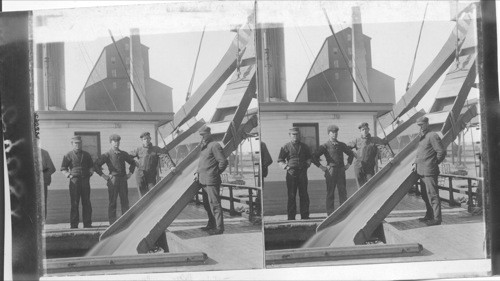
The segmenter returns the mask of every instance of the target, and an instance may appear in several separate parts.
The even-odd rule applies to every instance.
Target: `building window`
[[[301,142],[305,143],[310,149],[312,154],[316,151],[319,146],[319,124],[317,123],[293,123],[293,127],[298,127],[301,137]]]
[[[338,68],[339,67],[339,63],[338,60],[334,60],[334,62],[333,63],[335,68]]]
[[[350,47],[348,47],[347,52],[349,55],[352,55],[352,48]]]
[[[352,40],[352,38],[351,34],[347,34],[347,40],[350,41]]]
[[[117,73],[116,69],[112,69],[111,71],[112,77],[117,77]]]
[[[335,79],[338,80],[339,80],[339,73],[337,72],[335,72]]]
[[[333,52],[336,56],[338,53],[338,48],[333,48]]]
[[[116,62],[116,58],[117,57],[113,56],[111,58],[111,63],[115,64],[114,63]]]
[[[94,163],[101,154],[100,139],[100,132],[74,132],[75,137],[76,136],[80,136],[82,140],[82,150],[86,151],[86,152],[90,153],[91,156]]]
[[[112,86],[113,84],[113,89],[115,89],[116,91],[117,87],[117,82],[113,82]]]

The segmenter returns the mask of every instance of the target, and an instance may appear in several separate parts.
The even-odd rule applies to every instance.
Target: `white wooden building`
[[[347,143],[360,136],[358,124],[362,122],[369,122],[371,135],[377,135],[376,128],[376,117],[389,112],[392,108],[392,104],[386,103],[347,103],[325,102],[310,102],[276,103],[259,103],[259,111],[261,136],[261,140],[265,142],[273,159],[273,163],[269,168],[269,173],[265,182],[285,181],[285,172],[277,165],[277,160],[281,147],[290,140],[288,133],[289,128],[296,126],[300,129],[303,143],[304,142],[314,149],[319,145],[324,143],[328,140],[327,129],[329,125],[334,124],[339,127],[339,141]],[[324,176],[321,170],[312,165],[308,172],[308,176],[309,180],[323,180]],[[354,179],[354,173],[351,167],[346,174],[347,179]],[[325,164],[323,156],[323,162],[321,163]]]
[[[52,182],[48,189],[68,189],[68,180],[60,171],[63,156],[68,152],[72,150],[71,139],[74,135],[81,135],[83,143],[83,149],[91,154],[94,160],[101,154],[110,149],[109,135],[113,134],[117,134],[121,136],[121,140],[120,149],[127,152],[142,145],[139,135],[143,132],[148,130],[151,134],[153,144],[158,144],[159,140],[155,133],[157,126],[173,119],[173,113],[143,112],[115,112],[93,111],[38,111],[40,130],[40,146],[49,153],[57,171],[52,176]],[[99,188],[106,188],[106,183],[98,175],[94,174],[91,178],[90,183],[92,189]],[[135,176],[129,179],[129,187],[137,187]],[[103,164],[103,170],[107,172],[107,167]]]

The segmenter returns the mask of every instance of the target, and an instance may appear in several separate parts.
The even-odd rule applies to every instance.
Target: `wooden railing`
[[[446,183],[447,181],[448,185],[444,187],[442,181],[438,181],[438,186],[440,190],[448,191],[448,198],[444,198],[440,197],[441,200],[447,202],[450,207],[462,205],[454,199],[455,193],[460,194],[465,194],[468,196],[468,200],[467,204],[468,206],[468,210],[470,213],[475,206],[474,199],[479,200],[477,191],[472,191],[473,185],[473,181],[477,182],[476,188],[481,184],[482,178],[474,177],[463,176],[450,174],[440,174],[438,177]],[[453,182],[458,179],[467,180],[467,190],[461,190],[453,187]]]
[[[254,216],[254,209],[260,206],[259,202],[255,202],[255,197],[256,199],[258,192],[262,191],[261,187],[248,186],[226,183],[222,183],[220,187],[227,187],[229,190],[229,196],[222,195],[220,196],[221,200],[229,201],[229,208],[221,208],[225,211],[228,211],[231,216],[236,216],[241,214],[235,210],[235,202],[244,204],[248,205],[249,211],[249,220],[252,220]],[[243,189],[247,189],[248,193],[248,199],[238,198],[234,196],[234,188]],[[195,197],[195,201],[197,204],[201,204],[203,200],[200,200],[200,196],[202,196],[201,188]]]

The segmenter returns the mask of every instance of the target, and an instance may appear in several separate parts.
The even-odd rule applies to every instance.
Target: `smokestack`
[[[285,59],[284,36],[283,24],[273,23],[271,24],[265,24],[256,29],[256,49],[258,73],[258,85],[259,101],[264,102],[286,102],[286,80]]]
[[[37,77],[38,81],[37,85],[38,89],[38,110],[66,110],[65,85],[65,69],[64,46],[64,42],[55,42],[51,43],[37,44],[37,70],[38,72]]]
[[[353,102],[370,102],[368,84],[367,68],[366,55],[366,51],[362,27],[361,14],[359,5],[352,8],[352,54],[352,73],[358,87],[353,84]],[[363,86],[364,84],[366,88]]]
[[[146,99],[145,78],[144,59],[142,55],[142,48],[140,38],[139,29],[133,27],[130,31],[131,34],[130,39],[130,72],[129,72],[133,86],[130,87],[131,95],[131,111],[151,111]],[[134,87],[137,93],[137,95],[134,91]]]

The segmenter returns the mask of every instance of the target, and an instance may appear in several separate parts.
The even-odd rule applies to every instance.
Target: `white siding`
[[[281,146],[289,141],[288,131],[293,123],[319,123],[319,139],[320,145],[328,140],[327,129],[329,125],[334,124],[339,127],[339,141],[347,143],[353,140],[359,136],[358,124],[362,122],[367,122],[371,125],[370,128],[374,128],[374,121],[373,117],[376,113],[369,112],[355,113],[347,113],[337,112],[329,114],[308,112],[304,113],[300,112],[280,113],[260,112],[261,140],[265,142],[273,159],[273,163],[269,168],[269,173],[266,181],[285,181],[285,176],[284,172],[277,163],[277,160]],[[324,179],[323,174],[316,166],[312,165],[308,172],[308,178],[312,180]],[[347,171],[346,178],[354,178],[354,173],[352,167]]]
[[[121,135],[121,140],[120,149],[129,152],[133,149],[141,145],[139,135],[144,131],[148,131],[154,135],[155,125],[151,122],[127,122],[119,121],[115,122],[103,121],[96,122],[80,121],[41,121],[40,122],[40,146],[48,151],[56,168],[56,172],[52,176],[52,183],[48,189],[68,189],[68,181],[60,171],[63,156],[72,149],[71,142],[71,138],[75,131],[100,132],[100,137],[101,153],[110,149],[109,136],[114,133]],[[104,180],[94,173],[90,181],[92,189],[99,188],[107,188]],[[134,175],[128,181],[129,187],[137,187]],[[103,170],[107,172],[106,165],[103,165]]]

